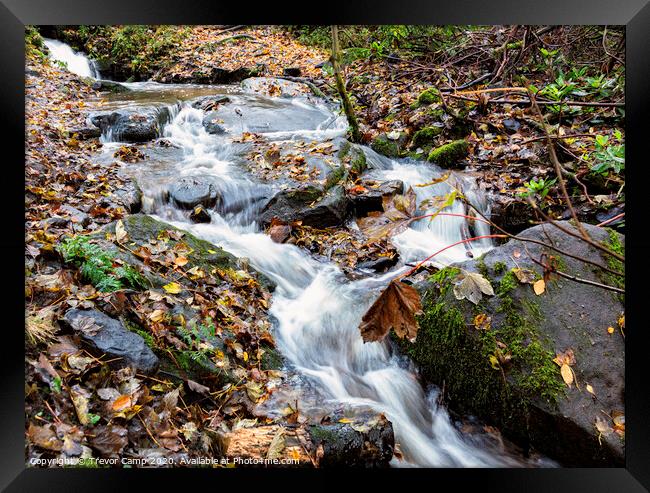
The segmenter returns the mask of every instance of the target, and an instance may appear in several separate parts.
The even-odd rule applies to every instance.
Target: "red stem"
[[[597,227],[601,227],[623,217],[624,217],[625,213],[623,212],[611,218],[596,225]]]
[[[443,248],[420,262],[414,267],[406,273],[398,277],[398,279],[409,276],[425,263],[440,253],[448,249],[457,245],[481,239],[490,238],[506,238],[508,235],[500,234],[493,234],[489,235],[484,235],[470,238],[458,241]]]

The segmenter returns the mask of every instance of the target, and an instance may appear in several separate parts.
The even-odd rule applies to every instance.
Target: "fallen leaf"
[[[69,389],[70,396],[80,423],[84,426],[90,425],[90,419],[88,414],[89,410],[89,393],[77,384]]]
[[[610,326],[610,327],[607,328],[607,332],[610,334],[613,334],[615,330],[614,328]]]
[[[573,372],[569,365],[565,363],[565,364],[562,365],[560,369],[562,377],[567,386],[571,387],[572,384],[574,380],[573,376]]]
[[[398,281],[393,280],[377,299],[363,317],[359,328],[364,342],[381,341],[392,328],[398,337],[414,341],[417,335],[418,327],[416,316],[422,313],[422,307],[419,293],[414,287]]]
[[[122,221],[123,220],[118,220],[115,229],[116,239],[118,243],[121,243],[126,239],[127,235],[124,225]]]
[[[540,295],[544,293],[545,289],[545,282],[543,279],[539,279],[533,284],[533,288],[536,295]]]
[[[57,437],[55,431],[50,428],[50,426],[40,426],[30,423],[27,433],[29,440],[39,447],[44,449],[58,452],[63,448],[63,444]]]
[[[595,396],[595,393],[593,387],[589,384],[587,384],[586,387],[587,392],[588,392],[594,396]]]
[[[187,380],[188,387],[193,391],[198,393],[201,394],[208,394],[210,389],[206,386],[200,384],[192,380]]]
[[[131,407],[132,405],[132,397],[129,395],[121,395],[113,402],[111,407],[114,412],[120,412]]]
[[[493,288],[488,280],[480,274],[466,271],[461,269],[460,273],[457,279],[458,280],[453,289],[454,296],[459,300],[466,299],[476,305],[482,298],[482,293],[493,297],[494,293]]]
[[[280,457],[285,448],[285,443],[286,445],[284,434],[284,428],[280,427],[277,432],[274,436],[267,452],[267,459],[276,459]]]
[[[536,276],[535,272],[529,269],[523,269],[518,267],[512,269],[513,274],[516,276],[520,283],[534,284]]]
[[[176,282],[171,282],[163,286],[163,289],[168,293],[173,294],[177,294],[181,292],[182,288],[180,284]]]

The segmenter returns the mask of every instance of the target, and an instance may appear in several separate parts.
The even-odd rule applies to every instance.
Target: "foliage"
[[[43,43],[43,39],[37,29],[33,26],[25,26],[25,54],[27,58],[39,58],[42,60],[46,59],[46,56],[43,50],[45,47]]]
[[[615,145],[609,136],[601,135],[597,136],[595,142],[595,152],[592,154],[593,164],[590,170],[594,173],[606,174],[612,171],[619,175],[625,168],[625,146],[623,142],[623,138],[619,129],[614,132],[614,138],[618,143]]]
[[[542,208],[545,204],[545,199],[551,189],[557,183],[557,178],[550,179],[544,178],[533,178],[529,181],[524,183],[525,188],[526,186],[527,191],[520,194],[521,197],[530,198],[537,196],[541,199],[542,203]]]
[[[145,280],[140,273],[131,266],[116,264],[114,256],[96,244],[91,243],[89,237],[79,235],[65,239],[57,248],[62,255],[65,262],[69,262],[78,266],[83,277],[90,282],[99,290],[103,292],[111,292],[129,288],[134,289],[141,289],[146,287]]]

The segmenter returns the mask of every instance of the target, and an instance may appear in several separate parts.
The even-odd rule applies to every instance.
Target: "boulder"
[[[169,194],[170,198],[178,207],[189,210],[200,204],[206,207],[213,207],[217,201],[217,191],[215,185],[209,178],[201,177],[183,177],[172,183],[169,188]]]
[[[76,127],[68,129],[68,133],[72,136],[76,136],[77,139],[82,140],[88,140],[94,138],[98,138],[101,136],[101,132],[100,128],[87,126],[85,127]]]
[[[226,129],[221,125],[217,122],[221,120],[218,115],[215,111],[211,111],[205,115],[202,121],[202,124],[206,131],[210,134],[218,135],[226,133]]]
[[[114,81],[104,80],[96,80],[92,82],[91,87],[96,90],[103,91],[107,91],[115,93],[132,91],[128,87],[124,86],[124,85]]]
[[[344,223],[348,209],[348,200],[344,189],[341,185],[337,185],[325,192],[319,187],[309,185],[302,187],[280,191],[270,200],[262,210],[260,217],[262,224],[269,225],[274,217],[286,223],[301,221],[305,225],[317,227],[324,227],[340,225]]]
[[[428,161],[433,162],[444,168],[462,167],[464,158],[468,156],[469,152],[469,144],[466,140],[462,139],[460,140],[456,140],[436,148],[431,151],[428,157]]]
[[[387,134],[384,133],[377,136],[371,143],[371,148],[378,153],[391,158],[399,157],[400,153],[406,142],[407,138],[406,133],[395,132],[391,132]]]
[[[106,354],[111,358],[123,358],[119,363],[129,365],[140,371],[147,373],[154,372],[158,366],[158,358],[145,343],[142,337],[128,330],[120,321],[110,317],[103,313],[96,310],[89,310],[69,309],[65,315],[62,321],[73,329],[87,343],[94,349]]]
[[[622,287],[624,279],[535,243],[512,240],[478,258],[445,268],[416,286],[422,292],[424,314],[418,318],[420,326],[415,343],[395,339],[419,367],[422,376],[428,381],[443,387],[451,409],[457,412],[475,415],[500,428],[507,437],[526,448],[530,446],[567,466],[593,467],[612,466],[621,467],[624,463],[624,439],[617,434],[613,417],[620,419],[624,414],[624,339],[618,323],[625,310],[619,293],[559,277],[547,280],[544,292],[537,296],[531,284],[519,282],[514,269],[526,269],[531,280],[542,279],[543,271],[531,258],[543,262],[550,262],[560,271],[582,279]],[[584,242],[546,224],[527,229],[519,236],[555,245],[559,249],[620,271],[624,265]],[[458,269],[481,273],[492,285],[495,295],[482,297],[478,304],[456,298],[453,288],[462,280]],[[623,237],[614,231],[584,224],[592,239],[618,252],[623,252]],[[554,360],[557,356],[570,359],[565,374],[573,375],[575,381],[569,386],[563,379],[560,367]],[[568,222],[560,222],[562,226],[577,232]]]
[[[159,137],[162,126],[171,116],[168,107],[148,107],[146,108],[139,108],[135,111],[129,110],[120,110],[108,112],[95,113],[90,116],[91,123],[101,130],[103,134],[108,136],[111,140],[136,143],[145,142]]]
[[[383,211],[383,197],[398,194],[402,194],[404,190],[404,183],[400,180],[392,180],[383,182],[379,182],[372,180],[364,180],[359,183],[366,190],[358,193],[349,193],[352,211],[356,217],[361,217],[365,216],[372,211]]]
[[[65,215],[69,216],[71,221],[85,227],[90,224],[91,220],[90,216],[86,213],[79,210],[69,205],[65,204],[60,206],[58,210],[59,214]]]

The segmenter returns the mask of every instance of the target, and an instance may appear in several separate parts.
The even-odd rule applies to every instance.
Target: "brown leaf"
[[[103,455],[105,456],[114,457],[121,453],[128,443],[127,430],[123,427],[112,425],[105,426],[101,426],[94,429],[95,436],[90,441],[92,447]]]
[[[48,426],[40,426],[30,423],[27,434],[32,443],[43,449],[55,451],[61,451],[63,444],[57,437],[55,431]]]
[[[393,280],[383,292],[363,317],[362,322],[359,327],[364,342],[378,341],[384,338],[392,327],[398,337],[414,341],[417,335],[418,325],[415,316],[422,313],[422,307],[419,294],[416,289],[409,285]]]
[[[272,240],[276,243],[284,243],[288,239],[290,235],[292,230],[291,226],[287,225],[275,225],[270,227],[268,233]]]
[[[193,391],[198,393],[201,394],[208,394],[210,389],[206,386],[200,384],[192,380],[187,380],[188,387]]]
[[[372,241],[399,234],[407,228],[416,209],[416,195],[411,188],[404,195],[386,196],[382,197],[384,213],[380,214],[378,213],[370,214],[366,217],[358,219],[357,223],[361,231]]]

